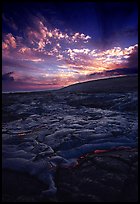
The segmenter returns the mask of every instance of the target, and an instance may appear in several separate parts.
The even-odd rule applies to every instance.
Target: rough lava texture
[[[28,93],[15,93],[3,94],[2,98],[3,104],[2,139],[2,156],[3,178],[3,202],[11,201],[18,202],[38,202],[42,201],[63,202],[81,202],[85,201],[90,202],[136,202],[138,194],[137,191],[137,156],[138,122],[137,109],[138,103],[137,88],[133,86],[130,92],[130,86],[128,91],[122,92],[118,91],[110,92],[83,93],[57,92],[59,91]]]

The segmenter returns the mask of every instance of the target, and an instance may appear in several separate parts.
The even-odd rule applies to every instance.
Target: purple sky
[[[50,89],[55,89],[75,83],[99,78],[120,75],[134,74],[137,73],[138,63],[138,48],[137,23],[138,19],[137,14],[137,3],[94,3],[90,2],[68,3],[45,3],[3,3],[2,26],[2,85],[3,91],[45,90]]]

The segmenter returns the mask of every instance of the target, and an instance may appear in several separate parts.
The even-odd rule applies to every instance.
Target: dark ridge
[[[57,92],[84,92],[89,93],[110,92],[108,93],[117,92],[125,92],[136,91],[138,87],[138,76],[136,75],[132,75],[134,76],[126,76],[118,77],[108,78],[96,80],[89,81],[75,84],[68,86],[58,90]]]

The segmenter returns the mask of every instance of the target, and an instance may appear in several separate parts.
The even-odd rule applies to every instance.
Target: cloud
[[[9,48],[8,44],[4,42],[2,42],[2,49],[4,50]]]
[[[63,62],[62,64],[58,66],[64,69],[69,69],[72,71],[74,70],[78,72],[80,77],[78,80],[86,80],[91,78],[89,77],[95,77],[93,78],[115,75],[121,75],[137,73],[137,62],[138,52],[137,54],[138,45],[136,44],[137,45],[130,46],[126,48],[116,47],[110,48],[112,49],[103,50],[99,50],[95,49],[91,50],[87,48],[77,49],[79,48],[72,48],[74,49],[69,48],[63,52],[63,59],[62,57]],[[119,68],[122,67],[124,68]]]
[[[63,53],[66,47],[76,45],[78,46],[82,44],[87,43],[90,38],[91,40],[90,36],[83,33],[76,32],[74,33],[68,31],[68,30],[64,32],[57,28],[53,27],[52,27],[48,24],[47,20],[42,17],[41,15],[35,16],[31,15],[33,17],[29,19],[29,23],[27,26],[24,30],[24,37],[19,36],[15,36],[11,33],[5,34],[3,40],[2,44],[3,52],[3,68],[5,65],[7,59],[7,63],[9,67],[14,66],[20,69],[21,68],[27,67],[29,66],[25,63],[27,62],[32,63],[39,63],[44,62],[50,60],[50,58],[54,59],[53,63],[60,62],[64,60],[65,60],[65,53]],[[82,48],[84,49],[79,50],[80,54],[88,52],[86,48]],[[75,48],[74,52],[76,53],[78,50],[78,48]],[[4,17],[4,18],[6,22],[6,17]],[[7,23],[9,22],[7,18]],[[31,25],[31,20],[32,18],[32,23]],[[31,67],[33,66],[32,64]]]
[[[109,76],[116,75],[114,76],[118,75],[122,75],[137,74],[138,72],[138,67],[123,67],[125,68],[120,68],[112,69],[100,72],[95,72],[90,74],[89,76],[96,76],[94,75],[98,76],[96,75],[101,76]]]
[[[16,48],[17,46],[15,37],[10,33],[9,33],[4,37],[4,41],[2,43],[2,48],[3,50],[12,48]]]
[[[7,81],[5,82],[10,81],[14,81],[14,77],[11,75],[15,73],[13,72],[8,72],[10,73],[6,73],[2,75],[2,81]]]
[[[5,58],[7,57],[3,58],[2,62],[3,70],[4,71],[8,69],[9,71],[9,67],[12,71],[15,70],[20,70],[22,72],[27,72],[28,70],[28,73],[38,72],[38,73],[42,72],[42,70],[40,67],[33,65],[31,65],[30,61],[29,63],[29,58],[26,62],[26,60],[23,61],[16,58]]]
[[[19,60],[23,60],[27,61],[29,58],[29,61],[34,62],[39,62],[43,61],[48,57],[52,57],[56,58],[57,62],[64,59],[63,53],[64,49],[65,48],[63,47],[76,45],[79,46],[78,43],[82,44],[83,43],[87,43],[88,41],[91,37],[82,33],[77,32],[75,33],[62,32],[60,29],[56,28],[50,28],[50,26],[45,25],[45,20],[39,17],[32,16],[33,23],[32,26],[29,26],[25,29],[24,34],[24,38],[19,36],[13,36],[13,34],[9,33],[5,35],[2,43],[3,52],[3,56],[12,56],[17,59]],[[83,52],[87,52],[87,48],[83,48]],[[75,52],[79,49],[75,48]]]
[[[104,73],[107,75],[122,75],[137,74],[138,72],[138,68],[136,67],[132,67],[130,68],[120,68],[112,70],[109,70]]]
[[[59,29],[57,28],[53,28],[51,29],[47,27],[43,21],[36,17],[34,17],[34,27],[28,27],[26,31],[28,33],[26,34],[29,41],[32,45],[38,45],[38,49],[44,49],[47,44],[54,44],[55,41],[55,44],[59,44],[57,43],[63,41],[63,42],[71,44],[72,43],[76,43],[80,42],[87,43],[90,38],[91,40],[91,37],[82,33],[77,32],[75,33],[70,34],[65,32],[63,32]]]
[[[10,84],[15,84],[11,86],[20,87],[45,87],[49,86],[56,87],[67,85],[80,81],[84,81],[93,78],[115,75],[133,74],[137,72],[138,60],[138,44],[134,45],[124,48],[118,47],[113,47],[109,49],[100,50],[95,48],[88,44],[87,44],[91,38],[91,37],[82,33],[77,32],[73,33],[68,32],[68,30],[62,31],[60,29],[52,27],[47,25],[46,21],[38,17],[34,19],[32,27],[31,25],[26,28],[24,33],[24,37],[19,36],[15,36],[11,33],[4,35],[2,44],[3,50],[3,71],[7,73],[4,77],[3,81],[7,79]],[[44,77],[46,73],[49,76]],[[27,72],[28,70],[28,76],[26,76]]]
[[[54,89],[62,87],[65,85],[68,85],[74,82],[75,81],[73,77],[65,75],[65,73],[62,77],[62,73],[58,74],[57,76],[51,75],[38,76],[34,77],[26,74],[20,74],[16,72],[7,73],[3,75],[3,79],[4,78],[2,82],[3,89],[4,91],[8,91],[15,90],[13,91],[20,90],[39,90]],[[15,74],[14,75],[13,79],[11,78],[11,74]]]
[[[77,53],[87,54],[91,51],[88,49],[84,48],[82,49],[73,49],[74,52]]]
[[[23,54],[23,53],[27,53],[31,51],[31,48],[25,47],[21,47],[19,50],[19,52]]]
[[[81,34],[77,32],[78,33],[76,33],[69,37],[69,42],[78,42],[79,40],[83,40],[84,43],[87,43],[90,38],[91,40],[91,37],[82,33],[83,34]]]
[[[138,67],[138,46],[136,43],[135,47],[134,45],[132,51],[129,55],[127,66],[130,67]]]

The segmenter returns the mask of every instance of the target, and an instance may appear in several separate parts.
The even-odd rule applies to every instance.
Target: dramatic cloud
[[[64,50],[65,58],[65,64],[58,66],[63,68],[70,67],[68,68],[79,70],[80,74],[82,72],[85,74],[89,74],[95,72],[95,73],[100,72],[98,73],[103,72],[105,71],[114,69],[119,68],[122,66],[127,67],[136,67],[136,63],[137,61],[136,59],[138,55],[137,51],[138,47],[137,43],[136,45],[128,47],[123,49],[120,47],[114,47],[114,48],[102,51],[100,51],[96,49],[92,50],[88,49],[70,49],[70,48],[65,51]]]
[[[65,48],[65,47],[75,45],[79,43],[80,43],[80,45],[88,42],[88,41],[91,37],[82,33],[76,32],[78,33],[65,33],[56,28],[49,29],[48,27],[44,25],[43,21],[42,21],[37,17],[33,19],[34,21],[33,27],[29,27],[29,25],[26,30],[25,28],[25,33],[24,38],[20,36],[14,36],[10,33],[4,35],[2,44],[3,54],[3,59],[8,56],[15,59],[34,62],[41,62],[45,61],[48,57],[55,57],[58,61],[64,59],[63,52]]]
[[[8,34],[4,37],[4,41],[2,43],[2,48],[3,50],[11,48],[16,48],[17,44],[16,46],[16,40],[14,36],[10,33]]]
[[[77,43],[79,42],[88,43],[88,40],[92,38],[91,37],[82,33],[76,32],[78,33],[69,34],[65,32],[65,33],[61,31],[58,28],[50,29],[46,26],[45,27],[44,23],[37,18],[35,18],[35,27],[34,29],[30,27],[27,28],[27,37],[29,41],[32,45],[37,45],[37,49],[39,50],[43,50],[46,46],[50,44],[51,45],[55,45],[55,46],[59,44],[59,48],[60,48],[60,44],[57,42],[62,42],[71,44],[72,43]]]
[[[12,89],[16,90],[31,89],[42,89],[57,88],[74,83],[96,78],[114,75],[123,75],[136,73],[138,65],[138,55],[137,34],[136,23],[132,27],[133,15],[128,26],[126,19],[123,24],[127,26],[119,26],[122,22],[115,17],[115,23],[113,17],[111,20],[109,14],[104,11],[109,8],[109,10],[112,14],[112,7],[101,7],[95,4],[86,4],[86,6],[79,7],[79,4],[69,4],[69,7],[65,7],[62,3],[62,8],[57,8],[52,4],[44,4],[40,3],[36,4],[31,3],[32,7],[25,3],[23,7],[22,4],[15,5],[17,4],[6,5],[2,16],[3,20],[2,51],[2,62],[3,84],[4,90]],[[119,15],[115,9],[115,15]],[[122,11],[121,16],[125,16]],[[107,24],[107,28],[104,32],[105,27]],[[101,18],[104,16],[108,18]],[[45,5],[43,9],[42,5]],[[115,28],[117,24],[117,30]],[[112,22],[115,24],[110,24]]]
[[[130,46],[126,48],[116,47],[109,49],[105,50],[91,49],[83,45],[79,44],[74,44],[74,49],[70,42],[70,37],[61,33],[56,29],[50,32],[43,24],[42,22],[38,22],[38,26],[40,32],[30,32],[30,36],[29,38],[31,45],[24,43],[24,39],[17,36],[14,37],[12,34],[5,35],[3,43],[3,67],[5,67],[5,71],[9,71],[11,66],[13,72],[17,71],[15,77],[17,82],[21,84],[20,85],[25,83],[31,86],[29,82],[31,80],[34,85],[38,84],[39,87],[44,85],[51,84],[51,81],[56,80],[60,83],[56,86],[62,86],[71,84],[80,80],[88,80],[92,76],[102,76],[114,74],[116,75],[121,74],[126,74],[127,70],[120,69],[121,66],[128,67],[135,67],[138,53],[137,54],[138,45]],[[89,38],[84,36],[77,33],[71,38],[71,42],[77,39],[84,40]],[[27,76],[22,81],[21,73],[26,72],[23,70],[28,70],[29,77],[29,81]],[[49,82],[40,77],[46,76],[46,71],[48,74]],[[33,71],[35,76],[37,71],[39,77],[31,78]],[[64,38],[65,41],[63,43],[59,40]],[[133,73],[133,71],[128,70],[129,73]],[[47,44],[49,45],[49,48],[46,48]],[[5,50],[9,50],[9,52],[5,52]],[[54,72],[53,67],[55,67],[55,72]],[[52,78],[51,73],[53,73],[53,77]],[[68,37],[69,41],[66,41]],[[46,41],[47,37],[49,39]],[[57,37],[57,41],[55,40]],[[65,47],[70,46],[67,48]]]
[[[133,51],[129,54],[128,63],[128,65],[126,66],[131,67],[138,67],[138,45],[136,45],[133,47]]]

